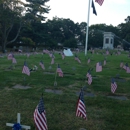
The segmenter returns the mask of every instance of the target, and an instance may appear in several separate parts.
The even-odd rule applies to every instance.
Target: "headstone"
[[[123,96],[106,96],[109,98],[120,100],[128,100],[127,97]]]
[[[22,129],[28,130],[32,128],[30,126],[22,125],[21,125]],[[20,125],[20,113],[17,113],[17,123],[19,123]],[[6,126],[13,127],[15,125],[11,123],[6,123]]]
[[[57,94],[62,94],[64,92],[61,90],[55,90],[49,89],[45,89],[45,92]]]

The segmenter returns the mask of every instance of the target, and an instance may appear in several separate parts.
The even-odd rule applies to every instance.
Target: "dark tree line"
[[[29,3],[24,3],[20,1],[16,0],[0,0],[0,44],[2,47],[3,52],[5,51],[6,47],[9,47],[18,46],[20,41],[23,45],[24,45],[36,47],[39,46],[44,47],[57,48],[58,44],[59,43],[66,47],[74,48],[77,47],[78,42],[79,43],[83,43],[81,44],[85,45],[86,35],[86,29],[87,23],[84,22],[80,23],[74,23],[72,20],[68,19],[61,18],[55,17],[51,20],[45,21],[46,18],[44,16],[45,13],[49,13],[50,8],[45,4],[50,0],[25,0]],[[115,27],[111,25],[101,24],[92,25],[89,27],[88,42],[88,48],[93,47],[98,47],[96,48],[102,47],[103,41],[103,32],[113,32],[115,35],[115,47],[121,43],[126,50],[130,47],[129,43],[130,41],[130,16],[129,16],[125,19],[125,23],[122,23]]]

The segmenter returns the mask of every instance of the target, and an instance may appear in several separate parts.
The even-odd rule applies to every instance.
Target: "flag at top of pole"
[[[89,0],[88,7],[87,21],[86,32],[86,37],[85,50],[85,57],[87,53],[87,51],[88,37],[89,21],[90,9],[90,4],[93,9],[93,13],[96,15],[97,15],[96,11],[93,0]],[[95,2],[96,2],[100,5],[102,5],[104,1],[105,0],[95,0]]]
[[[91,6],[93,9],[93,14],[97,15],[97,13],[95,7],[93,0],[92,1],[92,5]]]
[[[103,4],[104,0],[95,0],[95,2],[96,2],[101,6]]]

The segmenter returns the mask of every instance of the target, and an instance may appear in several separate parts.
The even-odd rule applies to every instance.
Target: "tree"
[[[122,23],[118,25],[120,36],[120,37],[122,40],[123,48],[126,49],[130,48],[130,16],[128,16],[125,20],[126,23]]]
[[[0,3],[0,37],[1,35],[0,40],[2,45],[2,49],[4,53],[7,45],[12,43],[16,41],[20,33],[21,29],[23,26],[26,27],[31,24],[35,21],[36,22],[40,22],[40,23],[45,20],[44,13],[48,13],[49,11],[48,7],[44,4],[50,0],[27,0],[28,3],[24,4],[26,3],[21,2],[21,0],[1,0]],[[15,30],[15,35],[12,35],[12,30]],[[34,32],[33,28],[31,28],[35,34],[38,32]]]
[[[26,19],[28,19],[28,21],[33,22],[41,22],[45,21],[46,17],[44,17],[45,12],[46,13],[49,13],[49,6],[45,5],[49,0],[26,0],[27,3],[25,4],[26,10]]]
[[[23,10],[23,5],[22,7],[23,3],[21,1],[15,0],[3,0],[5,1],[1,1],[0,6],[0,34],[1,36],[0,41],[2,45],[2,51],[5,52],[5,49],[7,45],[13,43],[17,38],[20,32],[20,30],[22,26],[22,16],[21,14]],[[16,23],[18,24],[19,22],[19,28],[18,26],[16,35],[14,35],[14,37],[9,41],[8,39],[10,35],[11,31]]]

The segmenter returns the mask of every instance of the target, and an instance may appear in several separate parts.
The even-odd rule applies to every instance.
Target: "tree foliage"
[[[78,23],[74,23],[71,19],[67,19],[55,17],[51,20],[47,20],[45,23],[45,19],[44,15],[45,13],[49,13],[50,7],[45,4],[50,0],[26,0],[26,3],[24,3],[19,0],[0,0],[0,43],[2,47],[3,51],[4,51],[7,45],[14,45],[21,41],[28,45],[38,46],[42,46],[51,48],[55,48],[58,46],[58,42],[64,46],[72,48],[77,47],[77,43],[82,43],[85,47],[86,37],[86,30],[87,24],[86,22]],[[98,24],[92,25],[89,27],[88,38],[88,48],[93,47],[100,48],[98,47],[102,48],[103,40],[103,33],[106,32],[111,32],[115,34],[115,38],[114,43],[116,48],[117,45],[122,43],[125,49],[129,48],[130,36],[130,16],[129,16],[125,19],[125,23],[122,23],[115,27],[111,25],[102,24]]]

